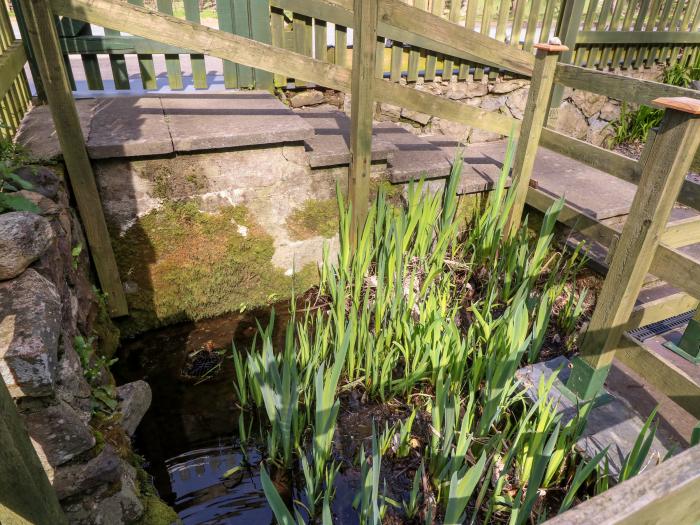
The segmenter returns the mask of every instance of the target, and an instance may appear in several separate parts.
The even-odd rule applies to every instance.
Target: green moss
[[[98,303],[98,311],[92,329],[93,333],[97,338],[97,354],[110,360],[115,354],[120,342],[120,332],[110,317],[107,307],[106,298],[99,290],[95,289],[95,293]]]
[[[401,206],[404,190],[407,186],[407,184],[393,184],[385,179],[370,179],[369,186],[370,202],[374,201],[381,188],[384,192],[387,202],[396,206]]]
[[[174,509],[169,506],[156,496],[149,496],[140,498],[144,506],[144,513],[140,519],[135,523],[138,525],[170,525],[174,523],[182,523]]]
[[[318,279],[316,265],[310,264],[292,278],[284,275],[283,271],[273,266],[271,260],[274,252],[273,239],[250,218],[248,210],[242,206],[230,206],[212,214],[200,212],[194,202],[181,203],[167,202],[163,207],[144,216],[122,236],[115,236],[113,244],[121,275],[133,290],[127,294],[131,315],[120,323],[123,336],[131,336],[154,327],[181,321],[207,318],[235,311],[241,308],[269,304],[273,299],[291,296],[292,286],[298,293],[305,290]]]
[[[165,201],[182,198],[199,193],[207,187],[208,182],[205,176],[194,166],[185,166],[184,169],[173,171],[169,161],[165,161],[156,165],[152,165],[152,169],[148,170],[146,177],[153,185],[153,195],[161,200]]]
[[[339,221],[337,199],[332,199],[318,200],[310,199],[306,201],[299,207],[292,211],[286,221],[286,225],[292,239],[297,240],[307,239],[319,235],[323,237],[329,238],[337,234]]]

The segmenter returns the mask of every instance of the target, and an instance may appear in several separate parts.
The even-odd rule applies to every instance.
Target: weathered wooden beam
[[[672,248],[686,246],[700,241],[700,216],[693,216],[682,220],[674,222],[671,226],[667,227],[662,235],[661,242],[666,245]]]
[[[656,99],[656,104],[665,106],[667,110],[648,162],[646,163],[632,204],[630,213],[625,223],[589,326],[581,345],[581,354],[575,361],[567,386],[583,398],[588,399],[597,394],[607,373],[625,325],[629,318],[646,275],[652,265],[660,237],[665,228],[676,198],[692,160],[692,154],[700,145],[700,102],[689,99]],[[695,296],[686,284],[685,289]]]
[[[582,31],[578,33],[577,40],[577,45],[606,44],[618,44],[622,45],[637,44],[664,44],[695,45],[700,44],[700,34],[692,32],[642,31],[601,31]]]
[[[668,296],[636,306],[635,306],[625,327],[625,331],[631,330],[667,319],[671,317],[685,313],[697,307],[699,300],[686,292],[679,292]]]
[[[300,78],[330,88],[351,93],[351,73],[349,69],[301,55],[297,53],[235,35],[226,33],[158,12],[119,1],[99,0],[51,0],[51,6],[57,13],[79,19],[84,19],[93,24],[114,29],[158,41],[169,45],[186,47],[192,52],[206,54],[294,78]],[[505,135],[518,130],[520,122],[514,118],[470,106],[395,83],[381,81],[375,84],[375,99],[407,108]]]
[[[48,9],[45,0],[21,0],[28,33],[37,61],[37,66],[42,80],[69,177],[91,253],[103,291],[107,293],[107,300],[111,315],[118,316],[128,314],[128,308],[113,251],[92,167],[88,157],[77,111],[68,81],[60,48],[52,11]]]
[[[372,151],[372,129],[374,110],[374,93],[378,8],[378,0],[354,0],[354,15],[352,87],[350,150],[351,156],[348,177],[348,193],[351,206],[351,235],[359,237],[368,213],[369,187]]]
[[[537,49],[534,69],[527,101],[513,163],[513,177],[515,189],[515,197],[511,210],[505,234],[509,236],[515,235],[520,228],[523,210],[531,178],[543,128],[547,118],[547,105],[551,94],[557,61],[561,52],[569,50],[566,46],[547,44],[534,44]]]
[[[695,297],[700,298],[700,264],[696,261],[687,255],[674,248],[661,244],[656,251],[649,271],[654,275],[678,288],[682,288]]]
[[[700,444],[679,454],[655,467],[646,469],[638,475],[604,492],[545,522],[546,525],[575,525],[596,523],[602,525],[621,525],[644,524],[667,525],[694,525],[700,522],[700,506],[696,497],[700,491]]]
[[[22,70],[27,60],[25,50],[21,41],[17,40],[4,51],[0,55],[0,71],[2,71],[0,78],[0,99],[2,99],[12,86],[15,80]]]
[[[34,448],[13,400],[2,378],[0,377],[0,440],[0,523],[9,525],[20,524],[51,524],[62,525],[67,524],[67,520],[61,508],[55,492],[48,479]]]
[[[556,81],[566,86],[607,96],[617,100],[639,104],[650,105],[654,99],[662,97],[687,97],[700,99],[700,91],[680,87],[653,81],[633,78],[626,76],[560,63],[557,67],[555,77]]]

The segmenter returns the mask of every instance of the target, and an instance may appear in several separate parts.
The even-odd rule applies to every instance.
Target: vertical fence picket
[[[437,54],[427,51],[426,54],[426,64],[424,77],[425,81],[434,81],[436,73],[438,59]],[[443,7],[443,0],[432,0],[430,6],[430,12],[434,15],[441,16]]]
[[[452,23],[457,23],[459,19],[461,3],[460,0],[451,0],[450,9],[448,18]],[[454,67],[454,61],[445,57],[443,68],[443,80],[450,81],[453,73]]]
[[[88,89],[93,90],[103,90],[104,88],[97,55],[86,53],[80,55],[86,78]],[[69,36],[71,37],[80,35],[85,36],[92,35],[91,25],[64,17],[60,19],[58,26],[59,36]],[[69,55],[63,54],[71,82],[71,89],[76,90],[75,82],[72,73],[72,69]]]
[[[478,4],[478,0],[466,0],[465,27],[470,30],[474,30],[475,26]],[[460,66],[460,78],[467,79],[470,73],[471,68],[476,64],[464,61]]]
[[[612,0],[604,0],[596,25],[596,31],[604,32],[606,29],[612,14]],[[601,56],[601,50],[600,46],[591,46],[588,59],[589,67],[596,67],[601,70],[602,68],[599,63]]]
[[[190,57],[192,72],[193,85],[195,89],[207,89],[208,87],[207,76],[204,55],[202,54],[191,54]],[[185,18],[189,21],[200,24],[201,20],[198,0],[184,0],[184,6]]]
[[[520,47],[520,41],[522,28],[527,0],[517,0],[517,2],[514,13],[512,29],[511,30],[511,39],[510,44],[514,46]]]
[[[138,54],[137,57],[141,79],[141,82],[144,89],[149,90],[153,90],[157,89],[157,81],[153,59],[151,54]],[[144,1],[142,0],[127,0],[131,5],[144,6]]]
[[[280,48],[285,48],[284,13],[282,9],[276,7],[272,7],[270,16],[271,22],[271,41],[273,46]],[[286,75],[274,74],[274,85],[277,87],[281,87],[286,86],[287,82]]]
[[[335,62],[336,64],[344,67],[348,67],[347,52],[347,28],[343,26],[337,25],[335,27]]]
[[[219,25],[219,29],[234,34],[234,0],[217,0],[216,5]],[[239,87],[238,78],[238,71],[237,64],[226,60],[223,63],[224,83],[225,87],[230,89]]]
[[[642,31],[649,31],[649,25],[652,24],[655,14],[655,10],[658,6],[659,0],[651,0],[646,3],[646,8],[642,14],[641,7],[638,15],[639,29]],[[643,65],[644,59],[648,48],[642,45],[638,45],[636,48],[636,52],[632,67],[636,69]],[[644,8],[644,1],[642,5]]]
[[[234,33],[247,38],[251,38],[250,19],[249,7],[248,0],[233,0],[233,23]],[[238,88],[252,88],[254,84],[253,68],[245,66],[238,64]]]
[[[296,13],[293,13],[293,32],[296,52],[308,56],[312,56],[312,22],[310,17]],[[307,85],[302,79],[295,79],[295,86],[300,87]]]
[[[554,36],[552,33],[552,26],[554,22],[555,18],[554,17],[557,6],[562,2],[559,0],[547,0],[545,11],[543,16],[542,27],[540,35],[538,42],[545,43],[549,41],[550,36]]]
[[[269,0],[247,0],[249,5],[250,27],[250,34],[251,38],[262,43],[271,44],[270,9]],[[254,73],[255,87],[260,89],[273,90],[273,73],[259,69],[254,69]],[[324,50],[325,48],[325,30],[324,32]]]
[[[499,8],[495,37],[499,42],[505,42],[506,36],[506,27],[510,12],[510,0],[501,0]],[[494,67],[492,67],[489,73],[489,79],[494,80],[498,77],[499,71]]]
[[[418,78],[418,70],[420,59],[420,49],[416,47],[412,46],[409,51],[407,78],[407,82],[416,82]],[[410,5],[418,9],[425,10],[427,6],[427,0],[410,0]]]
[[[626,1],[624,0],[616,0],[612,16],[610,21],[609,30],[612,31],[619,31],[623,11]],[[603,69],[609,67],[610,56],[613,51],[613,46],[607,45],[603,47],[601,57],[598,65],[598,69]],[[616,64],[611,64],[614,69]]]
[[[685,5],[691,3],[680,0],[675,1],[671,0],[667,0],[671,4],[675,3],[675,8],[673,9],[673,13],[668,23],[668,27],[664,31],[671,32],[678,32],[680,27],[681,17],[683,13]],[[665,64],[670,59],[670,53],[673,48],[672,46],[667,45],[661,47],[659,50],[658,60]]]
[[[600,0],[590,0],[587,9],[583,25],[583,31],[591,31],[595,20],[595,16]],[[573,63],[580,66],[585,65],[590,66],[588,59],[590,55],[591,45],[586,45],[588,46],[578,48],[575,52],[575,59]]]
[[[633,31],[641,31],[644,25],[644,21],[650,6],[650,0],[642,0],[636,14],[636,18],[634,20]],[[629,68],[632,64],[636,53],[639,53],[639,46],[632,45],[627,47],[625,51],[625,58],[623,64],[623,69]]]
[[[492,16],[493,6],[493,0],[485,0],[483,7],[483,10],[481,24],[480,33],[486,35],[490,35],[490,28]],[[475,81],[480,81],[483,77],[484,69],[482,65],[478,65],[475,69],[473,77]]]
[[[537,26],[540,19],[539,15],[541,6],[541,0],[532,0],[530,8],[530,12],[527,21],[524,49],[527,51],[532,51],[533,45],[535,41]]]
[[[314,58],[323,61],[327,61],[327,22],[316,18],[313,20],[314,32]]]
[[[644,30],[646,32],[654,31],[660,16],[661,4],[661,0],[653,0],[649,13],[649,15]],[[643,67],[647,68],[651,66],[650,62],[648,60],[651,50],[651,46],[645,45],[640,48],[635,61],[635,68]]]
[[[656,30],[665,32],[670,31],[671,19],[671,10],[672,6],[678,3],[678,0],[664,0],[662,4],[660,14],[659,14],[656,26]],[[647,60],[647,65],[652,65],[656,62],[658,55],[662,48],[658,46],[654,46],[649,49]]]
[[[679,30],[684,32],[692,30],[691,24],[693,19],[693,15],[697,11],[700,15],[700,0],[690,0],[685,6],[685,10],[681,20]],[[672,66],[677,62],[680,54],[681,48],[680,46],[676,46],[671,49],[670,56],[670,60],[669,64]]]
[[[402,43],[396,41],[392,41],[391,54],[390,81],[394,82],[398,82],[400,80],[402,71],[403,45]]]
[[[121,54],[110,54],[109,57],[113,80],[115,85],[115,89],[120,90],[129,90],[130,86],[128,72],[126,66],[125,55]],[[105,29],[105,36],[119,36],[121,32],[106,28]]]
[[[612,61],[612,65],[613,69],[624,67],[624,65],[630,52],[630,48],[619,44],[615,45],[613,58]],[[627,31],[631,29],[634,19],[634,14],[636,10],[638,3],[644,0],[633,0],[630,2],[625,2],[627,8],[622,25],[620,30]]]
[[[182,73],[179,55],[177,54],[165,54],[166,70],[170,89],[175,90],[183,89]],[[172,0],[156,0],[158,10],[169,15],[173,15],[173,11]]]
[[[700,54],[700,46],[696,46],[691,48],[688,54],[687,58],[684,58],[687,64],[691,64],[698,59],[698,54]],[[700,2],[698,5],[694,17],[691,29],[691,32],[696,32],[700,31]]]

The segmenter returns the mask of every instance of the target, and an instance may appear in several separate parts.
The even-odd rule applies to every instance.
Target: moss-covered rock
[[[220,209],[218,213],[205,213],[200,211],[194,202],[166,202],[162,207],[142,217],[122,235],[114,236],[114,249],[122,278],[125,282],[131,315],[121,322],[122,334],[127,337],[164,324],[212,317],[252,306],[259,306],[290,295],[293,287],[298,294],[317,281],[318,273],[315,265],[308,265],[294,276],[288,276],[271,263],[274,250],[273,239],[257,225],[245,206],[230,206]]]
[[[308,239],[317,236],[329,238],[337,234],[339,220],[337,200],[333,199],[318,200],[310,199],[303,203],[300,207],[294,209],[287,219],[286,224],[291,239],[298,240]]]

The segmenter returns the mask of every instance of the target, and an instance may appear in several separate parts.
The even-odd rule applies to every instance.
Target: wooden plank
[[[249,21],[249,7],[248,0],[233,0],[233,29],[234,33],[244,37],[251,38],[251,33]],[[253,69],[239,64],[237,68],[238,74],[238,88],[254,88]]]
[[[517,0],[517,2],[514,13],[512,26],[511,33],[510,45],[520,48],[521,47],[520,40],[522,29],[522,27],[527,0]]]
[[[641,0],[639,8],[636,14],[636,18],[634,22],[633,31],[638,32],[643,28],[645,19],[650,6],[650,0]],[[638,53],[639,49],[637,46],[633,47],[627,46],[625,59],[622,65],[623,70],[631,66],[634,59],[635,53]]]
[[[459,0],[452,0],[448,17],[448,20],[453,23],[459,22],[461,1]],[[442,77],[444,81],[450,81],[453,73],[454,67],[454,62],[451,58],[445,57],[443,68],[443,73]]]
[[[698,276],[700,273],[700,264],[696,261],[677,249],[661,244],[654,257],[650,270],[653,274],[674,286],[683,289],[695,297],[700,297],[700,280]]]
[[[216,7],[217,12],[219,29],[228,33],[235,34],[234,27],[234,0],[217,0]],[[223,63],[224,84],[227,89],[234,89],[239,87],[238,78],[238,64],[225,59]]]
[[[647,302],[641,305],[635,306],[625,327],[626,332],[631,330],[654,323],[662,321],[674,316],[682,314],[694,309],[698,306],[698,300],[689,294],[684,292],[680,292],[652,301]]]
[[[33,78],[35,91],[39,102],[43,104],[46,100],[45,92],[41,82],[41,78],[36,65],[36,61],[31,44],[26,31],[26,27],[24,20],[23,12],[18,0],[10,0],[12,5],[22,41],[25,43],[25,49],[29,63],[29,67]],[[27,92],[29,89],[26,79],[26,75],[22,74]],[[74,85],[71,82],[71,87]]]
[[[567,49],[563,46],[553,51],[545,49],[546,44],[536,44],[537,49],[535,65],[522,122],[521,129],[513,162],[513,177],[515,189],[515,194],[506,231],[509,236],[516,235],[521,225],[522,212],[524,207],[542,132],[547,116],[547,103],[550,97],[558,58],[560,52]]]
[[[426,65],[424,75],[425,81],[432,81],[435,79],[437,64],[437,55],[433,52],[431,52],[432,48],[426,46]],[[438,16],[441,14],[443,4],[442,0],[432,0],[431,13]]]
[[[606,32],[608,24],[612,15],[612,0],[604,0],[596,25],[596,31],[601,32]],[[596,66],[599,70],[604,68],[600,63],[601,53],[601,48],[598,46],[592,46],[590,52],[588,60],[590,67]]]
[[[2,75],[0,75],[0,98],[2,98],[9,90],[15,80],[22,70],[27,59],[24,47],[21,41],[17,40],[10,45],[7,49],[0,54],[0,71],[2,71]]]
[[[624,325],[629,318],[646,275],[652,265],[656,248],[692,159],[688,152],[696,150],[700,144],[700,120],[686,113],[673,110],[667,110],[648,162],[644,166],[638,188],[609,268],[608,274],[598,298],[596,307],[581,346],[581,357],[594,370],[606,367],[612,362]],[[655,275],[674,284],[653,270]],[[685,285],[685,289],[694,295]]]
[[[98,59],[96,54],[82,54],[81,59],[83,66],[88,87],[91,90],[104,90],[104,87]],[[81,31],[81,35],[91,35],[92,31],[90,25],[83,25]]]
[[[144,38],[127,35],[125,36],[94,36],[93,35],[76,37],[64,38],[59,39],[62,49],[65,53],[76,54],[83,54],[87,53],[98,54],[162,54],[166,53],[171,54],[187,54],[188,50],[183,47],[167,45]]]
[[[488,37],[490,30],[492,14],[492,10],[493,0],[484,0],[481,24],[480,33]],[[476,65],[473,77],[474,81],[478,81],[482,79],[484,70],[480,65]]]
[[[271,7],[271,43],[274,48],[284,48],[284,40],[285,36],[284,25],[284,12],[282,9],[275,7]],[[285,75],[281,75],[276,72],[274,74],[274,85],[277,87],[284,87],[287,83],[287,79]],[[322,60],[318,56],[317,59]]]
[[[661,242],[670,247],[674,248],[689,245],[700,241],[700,216],[692,216],[682,220],[674,222],[671,226],[668,226],[662,235]]]
[[[695,446],[652,468],[646,468],[638,475],[589,500],[580,503],[570,510],[544,522],[547,525],[575,525],[595,523],[610,525],[654,524],[659,525],[692,525],[700,522],[700,508],[697,504],[697,495],[700,490],[700,446]]]
[[[662,0],[652,0],[648,18],[645,26],[644,31],[648,33],[655,32],[656,23],[659,13],[660,6]],[[646,67],[650,67],[651,64],[648,63],[647,58],[650,48],[646,45],[642,45],[638,50],[637,56],[634,65],[635,69],[642,66]]]
[[[391,52],[391,56],[390,79],[393,82],[397,82],[400,80],[402,72],[403,44],[396,41],[392,41]],[[428,55],[428,60],[430,60],[435,55]]]
[[[693,44],[700,44],[700,34],[689,32],[656,32],[634,31],[607,31],[603,32],[593,31],[583,31],[579,33],[578,43],[583,45],[598,44]]]
[[[475,27],[476,17],[478,4],[478,0],[466,0],[465,23],[465,29],[469,30],[473,30]],[[465,79],[468,78],[471,69],[474,64],[468,61],[465,61],[460,69],[460,76],[464,75]]]
[[[631,26],[636,10],[636,6],[641,0],[633,0],[627,4],[627,11],[624,18],[621,30],[632,30]],[[629,47],[626,48],[622,46],[616,46],[612,61],[613,70],[622,66],[623,58],[625,62],[629,52]]]
[[[418,78],[418,72],[421,50],[415,46],[411,46],[409,53],[409,58],[407,74],[407,82],[416,82]],[[425,10],[427,7],[427,0],[410,0],[414,8]]]
[[[679,2],[679,6],[684,4],[685,10],[679,25],[678,31],[687,31],[691,29],[689,26],[692,19],[692,15],[696,12],[699,4],[698,0],[691,0],[687,3]],[[674,46],[670,52],[670,66],[674,65],[677,61],[680,54],[681,48],[678,46]]]
[[[495,38],[499,41],[506,43],[507,24],[510,12],[511,0],[501,0],[499,8],[499,14],[497,22]],[[489,75],[489,80],[495,80],[498,76],[499,72],[495,68],[491,68]]]
[[[38,66],[48,99],[49,105],[73,192],[100,283],[107,296],[108,307],[112,316],[127,315],[128,309],[103,212],[91,164],[88,157],[76,107],[66,77],[52,12],[47,7],[45,0],[21,0],[30,39],[38,60]],[[139,9],[127,4],[119,4],[129,9]],[[123,31],[124,27],[113,27]],[[111,27],[111,23],[103,26]]]
[[[605,29],[611,31],[620,29],[620,25],[622,21],[622,15],[624,7],[629,3],[619,0],[615,1],[615,7],[611,19],[609,27]],[[603,47],[602,55],[601,56],[598,69],[604,69],[610,67],[609,62],[614,50],[613,46],[608,45]],[[613,70],[617,66],[613,64],[611,66]]]
[[[674,19],[669,19],[671,16],[671,10],[672,6],[677,6],[681,3],[677,0],[664,0],[662,10],[657,23],[657,31],[669,31]],[[650,50],[648,59],[648,63],[653,64],[655,63],[658,55],[661,50],[658,46],[654,46]],[[677,10],[680,14],[680,9]]]
[[[292,18],[292,23],[295,49],[297,53],[307,56],[312,56],[312,21],[311,17],[297,13],[293,13]],[[304,77],[294,78],[295,87],[302,87],[306,85]]]
[[[328,35],[327,30],[327,22],[316,18],[313,20],[314,30],[314,58],[324,61],[327,60],[327,39]]]
[[[351,121],[350,146],[351,158],[348,179],[348,192],[350,205],[352,210],[351,221],[351,231],[353,236],[358,235],[365,222],[368,211],[369,190],[372,150],[372,128],[374,109],[374,101],[373,86],[375,82],[375,67],[378,12],[378,0],[354,0],[354,9],[353,58]]]
[[[181,68],[179,56],[175,54],[166,54],[165,57],[167,77],[168,77],[168,84],[171,90],[179,90],[184,88]],[[173,15],[172,0],[156,0],[158,10],[166,14]]]
[[[0,522],[10,525],[17,524],[47,524],[66,525],[68,522],[34,448],[22,419],[4,381],[0,377],[0,412],[3,416],[0,420]]]
[[[542,43],[549,41],[550,36],[557,36],[552,33],[552,25],[554,21],[554,16],[556,8],[561,5],[561,0],[547,0],[547,4],[545,10],[544,17],[543,15],[542,29],[540,35],[539,42]]]
[[[586,8],[586,12],[583,23],[583,31],[590,31],[593,25],[598,4],[601,0],[589,0],[588,4]],[[580,39],[577,38],[577,46],[575,50],[573,63],[580,65],[585,64],[590,51],[589,47],[580,45]]]
[[[270,44],[272,41],[270,19],[270,8],[268,0],[247,0],[250,20],[250,35],[254,40]],[[273,90],[273,74],[257,68],[253,70],[254,78],[254,86],[258,89]],[[326,46],[325,33],[324,31],[322,43],[325,51]],[[313,33],[312,27],[308,36],[312,37]]]
[[[530,8],[530,12],[527,21],[524,49],[527,51],[532,51],[533,45],[534,43],[537,26],[539,22],[539,17],[541,5],[541,0],[532,0]]]
[[[585,0],[564,0],[563,8],[560,13],[558,25],[558,35],[564,45],[570,49],[561,55],[560,60],[561,63],[571,63],[573,58],[573,52],[575,48],[581,20],[585,3]],[[550,118],[555,116],[556,110],[560,106],[563,99],[563,86],[556,84],[553,89],[549,107],[555,111],[550,113]]]
[[[191,54],[190,58],[192,70],[193,82],[195,89],[208,89],[207,75],[204,56],[203,54]],[[199,0],[184,0],[185,19],[197,24],[201,23],[199,7]]]
[[[335,27],[335,63],[340,66],[345,67],[349,66],[347,58],[347,26],[337,25]]]
[[[146,90],[157,90],[157,80],[152,55],[148,54],[139,54],[137,58],[139,65],[139,69],[143,88]],[[144,0],[127,0],[130,4],[138,6],[144,6]]]

